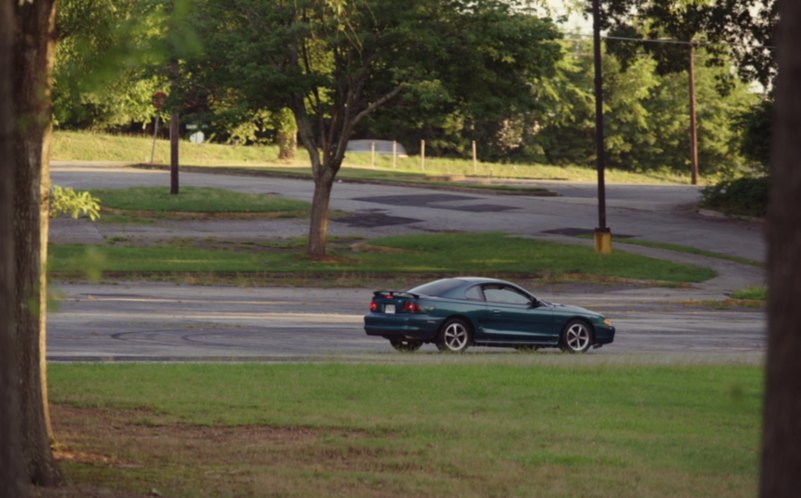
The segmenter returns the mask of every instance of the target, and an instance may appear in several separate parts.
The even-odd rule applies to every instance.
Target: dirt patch
[[[47,498],[80,496],[99,497],[164,496],[275,496],[313,494],[314,484],[304,483],[301,476],[319,473],[327,475],[324,481],[337,481],[337,475],[357,472],[400,473],[425,473],[425,468],[414,453],[376,443],[376,437],[386,442],[388,433],[372,434],[367,431],[312,427],[282,427],[255,425],[237,427],[200,426],[177,423],[149,410],[116,410],[53,405],[52,412],[55,432],[59,442],[55,455],[68,477],[68,485],[57,489],[34,489],[33,495]],[[374,495],[365,482],[366,489],[349,491],[352,496]],[[398,496],[390,488],[381,496]]]

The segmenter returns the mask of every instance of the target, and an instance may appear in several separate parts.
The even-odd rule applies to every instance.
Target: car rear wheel
[[[471,333],[469,325],[461,319],[454,318],[445,322],[440,331],[437,343],[438,349],[443,352],[450,352],[457,353],[465,351],[469,346],[471,337]]]
[[[564,328],[562,333],[561,346],[562,350],[571,353],[583,353],[588,350],[592,343],[592,333],[588,324],[581,320],[571,320]]]
[[[422,345],[422,341],[406,340],[391,340],[390,343],[394,349],[400,352],[405,352],[409,353],[417,351]]]

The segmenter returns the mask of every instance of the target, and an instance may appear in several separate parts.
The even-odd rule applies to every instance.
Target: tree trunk
[[[63,479],[51,452],[51,431],[47,399],[45,338],[46,296],[46,272],[49,193],[49,145],[51,130],[51,73],[54,60],[55,36],[55,0],[37,0],[33,2],[14,2],[15,22],[13,90],[17,104],[13,159],[15,174],[13,221],[14,225],[16,341],[21,411],[21,431],[24,459],[31,483],[48,486],[59,484]]]
[[[296,131],[292,130],[293,131],[278,130],[278,143],[279,149],[278,158],[279,160],[292,161],[295,159],[297,150],[297,144]]]
[[[0,442],[0,498],[27,496],[26,478],[19,427],[21,423],[20,416],[14,322],[15,307],[13,210],[14,164],[9,161],[0,161]],[[13,133],[15,117],[12,107],[14,102],[13,87],[11,75],[14,71],[13,52],[14,16],[11,2],[1,2],[0,7],[0,157],[5,158],[13,157]]]
[[[273,115],[275,116],[273,122],[277,130],[277,135],[279,150],[278,159],[290,161],[295,159],[297,150],[297,138],[298,128],[294,114],[290,109],[286,108]]]
[[[760,495],[766,498],[801,497],[801,389],[801,308],[798,304],[801,296],[801,210],[798,205],[801,194],[801,95],[797,90],[801,82],[801,5],[798,1],[780,2],[778,42],[778,73],[774,122],[770,199],[766,230],[768,242],[768,353],[767,357]]]
[[[329,205],[332,188],[334,179],[334,175],[326,170],[315,176],[315,186],[313,198],[310,225],[308,251],[309,255],[312,259],[321,259],[325,257],[328,237]]]

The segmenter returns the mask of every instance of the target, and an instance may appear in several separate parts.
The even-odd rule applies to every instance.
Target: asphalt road
[[[60,361],[131,360],[273,360],[356,357],[376,353],[398,356],[384,339],[366,336],[362,328],[362,317],[367,310],[372,293],[370,289],[330,289],[198,287],[145,283],[122,283],[113,285],[75,284],[58,286],[61,300],[48,319],[48,359]],[[686,294],[666,289],[632,289],[603,292],[539,292],[539,297],[552,301],[587,306],[612,318],[618,330],[615,343],[588,353],[594,355],[649,354],[734,356],[760,358],[765,349],[765,324],[762,312],[708,310],[681,304]],[[508,349],[473,348],[472,351],[513,352]],[[426,345],[420,352],[436,352],[434,345]]]
[[[400,358],[384,339],[365,336],[361,323],[371,295],[371,289],[327,289],[195,287],[147,283],[122,283],[113,285],[60,285],[61,303],[48,316],[48,359],[59,361],[102,360],[276,360],[342,357],[359,359],[376,353],[383,358]],[[721,298],[728,292],[762,282],[762,270],[730,262],[679,253],[627,246],[626,250],[713,267],[720,277],[700,285],[681,289],[615,289],[601,288],[531,289],[545,300],[581,305],[604,313],[614,320],[619,332],[613,344],[589,353],[594,356],[639,355],[711,357],[734,356],[759,361],[765,349],[765,320],[761,311],[716,311],[685,303],[692,301]],[[503,231],[537,237],[549,237],[575,243],[591,243],[571,235],[591,232],[597,222],[595,184],[532,182],[561,194],[557,197],[506,196],[375,185],[339,183],[333,189],[331,207],[352,214],[330,224],[331,235],[370,237],[401,233],[449,231]],[[609,185],[607,192],[608,219],[616,241],[628,236],[649,240],[677,243],[757,260],[764,259],[764,244],[759,224],[703,217],[692,210],[700,192],[693,186]],[[154,241],[176,237],[213,237],[248,240],[305,235],[309,227],[306,220],[160,221],[152,225],[120,225],[60,219],[51,222],[51,240],[58,242],[100,243],[107,237],[123,237]],[[167,172],[94,164],[55,163],[52,174],[54,184],[79,188],[169,185]],[[222,187],[247,192],[273,192],[291,198],[310,200],[313,184],[309,181],[182,172],[181,185]],[[419,354],[437,351],[429,344]],[[475,347],[480,352],[500,350]]]
[[[530,183],[557,192],[558,197],[509,196],[366,184],[337,183],[332,190],[331,209],[349,212],[351,216],[330,222],[330,235],[372,237],[401,233],[453,231],[498,231],[535,236],[589,233],[598,225],[596,185],[591,183],[535,181]],[[716,252],[758,260],[765,260],[765,246],[760,224],[705,217],[695,212],[694,206],[699,197],[699,188],[692,186],[660,185],[611,185],[607,186],[607,222],[613,233],[613,239],[622,241],[627,237],[686,245]],[[103,236],[163,238],[178,236],[223,237],[229,239],[250,239],[262,237],[289,237],[308,234],[308,224],[305,220],[161,222],[147,227],[116,226],[105,224],[70,224],[67,230],[54,222],[54,238],[70,241],[70,237],[101,241]],[[79,188],[144,186],[169,186],[169,176],[166,172],[96,164],[54,163],[51,172],[54,184]],[[253,193],[278,193],[282,196],[309,201],[314,188],[311,181],[262,177],[191,173],[183,172],[180,177],[182,186],[212,186]]]

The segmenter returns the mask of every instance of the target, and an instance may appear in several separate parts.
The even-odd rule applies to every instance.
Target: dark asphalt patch
[[[440,207],[430,205],[442,202],[477,200],[476,197],[454,194],[442,194],[426,194],[404,195],[382,196],[376,196],[357,198],[352,200],[367,202],[389,205],[406,206],[417,206]]]
[[[343,223],[353,227],[369,228],[407,224],[418,222],[423,220],[389,215],[382,212],[360,211],[352,215],[336,219],[335,222],[339,223]]]
[[[441,206],[438,208],[454,210],[456,211],[477,212],[500,212],[518,209],[513,207],[507,206],[488,204],[479,204],[477,205],[454,206],[446,207]]]
[[[491,204],[443,205],[439,203],[451,202],[470,201],[479,200],[479,198],[464,195],[454,194],[417,194],[411,195],[379,196],[356,198],[354,200],[388,205],[422,207],[467,212],[501,212],[519,209],[517,208],[508,206]]]

